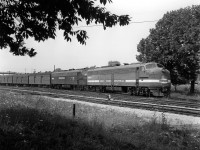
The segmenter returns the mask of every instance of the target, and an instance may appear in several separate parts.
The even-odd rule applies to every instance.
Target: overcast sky
[[[35,48],[38,54],[35,57],[31,58],[27,56],[15,56],[11,54],[8,50],[0,50],[0,71],[7,71],[24,72],[29,73],[34,71],[34,68],[37,72],[42,71],[53,71],[54,65],[58,68],[60,68],[64,70],[72,68],[80,68],[94,66],[103,66],[107,65],[108,61],[114,61],[116,60],[121,62],[121,64],[128,63],[137,62],[136,58],[137,52],[137,45],[142,38],[146,38],[149,34],[149,30],[155,27],[157,20],[161,19],[167,11],[175,10],[189,6],[196,5],[200,4],[200,0],[112,0],[113,3],[106,5],[107,10],[111,12],[116,14],[121,15],[127,14],[131,16],[132,20],[130,25],[122,27],[118,26],[118,25],[112,28],[108,28],[104,31],[102,26],[86,27],[82,27],[78,29],[84,29],[87,31],[89,38],[86,45],[82,45],[77,42],[74,37],[71,43],[64,40],[62,31],[57,31],[57,38],[54,40],[50,39],[44,42],[38,43],[31,39],[26,42],[29,48],[31,47]],[[135,23],[137,22],[142,22],[144,23]],[[146,21],[153,21],[151,22],[145,22]]]

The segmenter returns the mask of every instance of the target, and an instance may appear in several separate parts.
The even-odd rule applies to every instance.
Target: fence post
[[[73,118],[75,118],[76,109],[76,105],[74,103],[73,105]]]

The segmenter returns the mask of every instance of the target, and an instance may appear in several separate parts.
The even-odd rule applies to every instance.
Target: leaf
[[[162,64],[170,71],[173,84],[185,83],[185,80],[195,80],[195,74],[197,73],[199,66],[198,62],[200,58],[196,57],[199,52],[200,47],[199,40],[200,31],[199,24],[200,24],[199,15],[194,15],[196,11],[200,12],[200,6],[193,6],[182,9],[178,10],[169,12],[164,15],[163,18],[158,21],[154,29],[150,29],[150,34],[146,39],[142,39],[137,46],[137,50],[140,54],[136,57],[138,61],[154,61]],[[120,22],[123,23],[123,18],[120,17]],[[183,80],[184,82],[179,81]]]
[[[1,28],[0,37],[0,47],[11,47],[11,52],[15,55],[28,55],[32,57],[33,53],[29,53],[29,49],[24,49],[18,50],[17,41],[26,39],[32,37],[38,42],[47,40],[47,39],[51,38],[55,39],[56,33],[57,28],[64,31],[64,37],[68,42],[72,40],[69,36],[76,36],[80,44],[85,44],[88,37],[86,32],[81,31],[80,33],[73,32],[73,27],[76,23],[77,26],[79,21],[86,21],[87,26],[88,25],[95,21],[96,25],[98,23],[103,24],[104,30],[107,27],[111,27],[117,23],[120,23],[120,25],[127,25],[130,20],[127,15],[122,16],[118,16],[107,11],[105,7],[95,6],[94,0],[69,0],[71,1],[63,0],[36,0],[38,1],[32,0],[27,1],[21,0],[10,0],[12,1],[5,0],[1,0],[0,3],[1,10],[0,11],[0,30]],[[100,0],[100,4],[106,5],[108,1],[110,4],[112,0]],[[18,24],[14,19],[12,18],[17,18]],[[17,35],[14,38],[17,38],[14,40],[13,35]]]

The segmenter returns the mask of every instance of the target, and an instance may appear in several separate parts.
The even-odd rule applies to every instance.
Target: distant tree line
[[[153,61],[159,63],[163,65],[170,71],[172,84],[175,85],[183,84],[189,82],[191,83],[190,92],[194,94],[195,86],[195,81],[196,81],[200,66],[200,35],[200,5],[196,6],[188,7],[181,9],[177,10],[168,12],[163,16],[163,18],[158,21],[154,29],[150,29],[150,33],[148,37],[141,40],[137,46],[137,50],[140,54],[136,57],[138,61],[143,62],[149,62]]]

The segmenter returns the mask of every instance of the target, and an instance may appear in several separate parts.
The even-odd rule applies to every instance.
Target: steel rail
[[[115,105],[123,107],[138,108],[144,108],[149,110],[153,110],[165,112],[170,112],[179,114],[183,114],[192,116],[196,116],[200,117],[200,109],[186,107],[178,106],[167,105],[151,103],[129,101],[119,100],[115,99],[103,98],[88,96],[78,95],[55,93],[50,92],[38,91],[33,90],[33,91],[28,90],[10,89],[5,88],[5,89],[2,90],[8,90],[22,92],[26,92],[32,94],[39,95],[44,95],[65,98],[73,98],[76,100],[86,101],[88,102],[105,104],[110,105]]]

